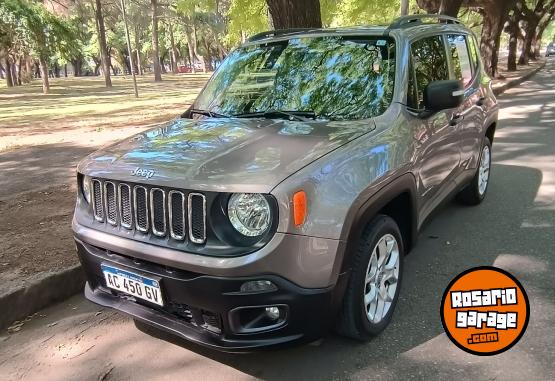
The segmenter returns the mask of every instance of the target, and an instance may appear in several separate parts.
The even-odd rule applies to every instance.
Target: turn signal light
[[[304,223],[307,212],[307,199],[305,191],[299,191],[294,194],[293,199],[293,209],[294,223],[297,227]]]

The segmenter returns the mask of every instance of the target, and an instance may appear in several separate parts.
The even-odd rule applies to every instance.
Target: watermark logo
[[[530,311],[529,300],[523,287],[515,277],[506,271],[493,267],[478,267],[466,271],[457,276],[449,285],[444,293],[441,306],[441,317],[443,326],[447,335],[451,341],[464,351],[477,355],[493,355],[506,351],[518,342],[524,333],[528,324]]]

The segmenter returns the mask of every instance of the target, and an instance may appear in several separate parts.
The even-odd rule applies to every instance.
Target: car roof
[[[351,26],[332,28],[310,28],[288,29],[266,31],[250,37],[245,44],[285,40],[293,38],[305,37],[328,36],[349,36],[372,35],[383,36],[394,35],[410,39],[424,35],[449,32],[458,33],[471,33],[462,23],[460,20],[445,16],[424,14],[426,15],[417,15],[405,16],[397,19],[389,25],[367,25]],[[432,23],[427,23],[423,21],[427,19],[436,20]]]

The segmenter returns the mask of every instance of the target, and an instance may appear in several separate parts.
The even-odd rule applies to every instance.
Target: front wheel
[[[384,215],[378,215],[368,226],[359,241],[353,264],[352,271],[347,288],[337,326],[337,330],[339,334],[362,341],[366,341],[382,332],[390,322],[398,299],[401,284],[403,265],[404,249],[401,234],[397,225],[393,219]]]
[[[459,193],[458,200],[464,204],[469,205],[478,205],[483,201],[486,195],[489,184],[491,165],[491,143],[486,136],[484,139],[482,150],[480,156],[480,162],[476,173],[470,184]]]

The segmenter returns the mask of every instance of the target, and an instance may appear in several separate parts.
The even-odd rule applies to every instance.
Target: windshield
[[[272,111],[301,112],[315,113],[316,117],[331,120],[352,120],[372,117],[382,114],[390,104],[393,95],[395,72],[395,48],[393,40],[384,36],[366,37],[327,36],[300,38],[241,47],[232,52],[214,74],[195,102],[195,108],[229,116]]]

